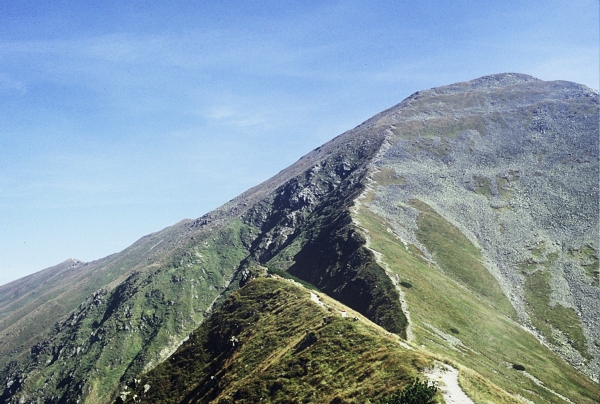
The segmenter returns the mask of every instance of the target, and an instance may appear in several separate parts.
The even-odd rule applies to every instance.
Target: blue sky
[[[522,72],[546,80],[570,80],[598,89],[599,73],[599,15],[597,0],[551,1],[253,1],[189,2],[129,1],[40,1],[0,1],[0,285],[73,257],[87,262],[120,251],[142,236],[188,218],[197,218],[280,171],[314,148],[419,90],[502,72]]]

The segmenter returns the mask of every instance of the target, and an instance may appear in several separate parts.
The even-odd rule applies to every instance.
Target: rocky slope
[[[420,92],[311,152],[278,175],[197,220],[188,220],[142,239],[123,252],[89,264],[69,263],[0,288],[0,344],[4,402],[107,402],[171,355],[184,340],[220,323],[210,314],[247,281],[252,268],[259,264],[297,276],[410,343],[462,369],[458,380],[470,396],[493,402],[593,402],[600,394],[591,380],[598,380],[599,329],[595,315],[600,309],[598,278],[598,93],[568,82],[545,82],[520,74],[503,74]],[[241,387],[231,381],[202,397],[216,398]],[[219,352],[201,352],[209,368]],[[36,321],[42,318],[55,326],[47,330]],[[369,394],[377,397],[384,391],[375,387]],[[357,377],[349,366],[347,377]],[[527,369],[515,372],[514,364]],[[208,318],[202,331],[195,331]]]
[[[481,252],[484,266],[495,278],[516,311],[519,321],[571,362],[597,379],[600,336],[598,273],[598,93],[579,85],[565,82],[543,82],[524,75],[500,75],[417,93],[376,120],[374,126],[389,131],[385,146],[374,164],[384,175],[402,179],[402,184],[378,184],[373,202],[368,206],[375,212],[386,218],[399,238],[416,246],[429,259],[435,259],[435,253],[419,235],[421,208],[410,201],[418,200],[425,203],[468,238]]]

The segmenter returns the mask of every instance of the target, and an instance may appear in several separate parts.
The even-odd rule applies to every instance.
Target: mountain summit
[[[412,377],[427,378],[441,368],[457,372],[461,388],[475,402],[597,402],[600,348],[598,250],[598,93],[582,85],[561,81],[545,82],[527,75],[508,73],[421,91],[307,154],[287,169],[197,220],[187,220],[143,238],[122,252],[91,263],[71,261],[0,287],[0,367],[2,402],[166,402],[357,402],[376,400],[409,383]],[[443,389],[439,401],[452,394]]]

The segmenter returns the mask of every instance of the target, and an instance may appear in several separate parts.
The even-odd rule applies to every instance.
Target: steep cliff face
[[[485,397],[524,397],[531,401],[561,401],[563,396],[575,402],[591,402],[599,393],[589,378],[597,380],[600,333],[595,313],[600,312],[598,277],[598,93],[574,83],[541,81],[526,75],[502,74],[420,92],[320,147],[271,179],[196,220],[188,220],[142,239],[123,252],[92,263],[52,269],[0,288],[15,298],[0,298],[0,377],[3,381],[2,402],[109,402],[142,375],[164,361],[207,318],[218,329],[218,317],[210,317],[239,287],[248,283],[250,270],[258,265],[289,272],[418,347],[465,368],[463,383],[468,393]],[[232,389],[227,382],[207,395],[214,398]],[[216,353],[200,353],[209,369]],[[526,372],[509,371],[515,363],[526,367]],[[59,280],[57,271],[68,275]],[[35,323],[44,317],[44,326]]]

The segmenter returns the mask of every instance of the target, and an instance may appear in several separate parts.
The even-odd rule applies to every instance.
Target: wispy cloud
[[[161,1],[145,4],[147,15],[131,12],[131,7],[115,3],[110,10],[74,5],[68,10],[49,5],[34,15],[26,5],[13,2],[19,19],[7,13],[0,15],[0,205],[7,208],[3,217],[14,216],[14,210],[34,202],[42,213],[47,205],[68,206],[158,201],[169,203],[171,216],[178,218],[181,200],[211,202],[190,204],[199,215],[281,169],[311,149],[419,90],[504,71],[529,73],[544,79],[568,79],[598,88],[597,28],[591,37],[586,26],[597,27],[597,1],[568,2],[553,0],[543,7],[516,1],[494,5],[488,2],[367,2],[345,0],[329,2],[240,2],[235,8],[215,2],[185,2],[174,6]],[[168,209],[153,209],[142,221],[147,224],[163,215]],[[90,215],[100,227],[108,220],[90,208]],[[36,221],[31,227],[52,225]]]
[[[9,75],[4,73],[0,73],[0,93],[5,93],[10,95],[14,94],[19,95],[23,95],[27,93],[27,89],[26,85],[22,82],[14,79],[9,76]]]
[[[592,88],[598,90],[599,86],[598,61],[599,48],[593,49],[573,49],[566,53],[559,54],[555,57],[543,60],[540,64],[532,66],[532,74],[546,80],[568,80],[580,83],[585,83]]]
[[[224,106],[210,108],[204,116],[207,119],[213,124],[224,126],[230,126],[240,128],[245,128],[253,126],[262,125],[266,124],[268,121],[268,113],[256,114],[240,111],[230,107]]]

